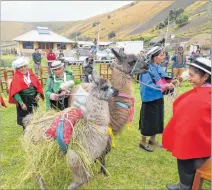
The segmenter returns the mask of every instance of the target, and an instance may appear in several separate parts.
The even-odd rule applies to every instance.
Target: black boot
[[[173,184],[175,185],[171,184],[167,184],[166,186],[168,190],[180,190],[180,184]]]

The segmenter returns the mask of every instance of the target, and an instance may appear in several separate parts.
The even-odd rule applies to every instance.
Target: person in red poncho
[[[189,63],[189,82],[193,85],[193,89],[183,94],[174,101],[173,108],[173,115],[163,133],[162,139],[163,147],[164,148],[171,152],[173,156],[177,158],[178,172],[180,180],[180,184],[174,185],[168,184],[166,189],[173,190],[191,190],[196,170],[201,167],[204,163],[211,155],[211,100],[210,102],[211,94],[211,61],[202,57],[198,57],[193,63]]]
[[[48,72],[50,75],[50,70],[52,62],[56,60],[56,55],[53,51],[51,48],[47,54],[46,58],[47,60]]]
[[[14,104],[16,104],[17,114],[17,123],[23,127],[23,130],[25,130],[25,127],[23,122],[23,118],[27,115],[33,112],[33,108],[37,108],[38,106],[38,101],[40,98],[44,99],[44,95],[41,84],[40,83],[38,79],[34,73],[28,70],[27,66],[29,61],[24,58],[25,57],[20,57],[15,60],[12,63],[13,68],[16,70],[10,86],[9,93],[9,103]]]

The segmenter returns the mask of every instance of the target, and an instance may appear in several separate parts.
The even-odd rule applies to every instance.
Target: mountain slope
[[[147,20],[154,15],[158,14],[160,12],[168,6],[174,2],[168,1],[141,1],[139,2],[134,2],[134,3],[124,7],[112,12],[105,14],[98,18],[96,18],[88,19],[63,32],[62,34],[66,36],[68,36],[74,32],[79,31],[80,31],[81,35],[86,36],[91,38],[95,38],[97,36],[98,26],[94,26],[92,25],[96,22],[100,22],[101,29],[100,34],[100,39],[102,40],[106,40],[108,39],[108,35],[111,31],[115,31],[117,36],[120,38],[124,37],[126,35],[130,32],[134,30],[137,26],[143,23]]]
[[[17,22],[7,22],[1,21],[1,41],[10,41],[14,38],[36,28],[36,26],[46,26],[53,31],[73,39],[88,39],[92,40],[97,37],[98,27],[98,21],[100,24],[100,41],[106,41],[111,39],[108,39],[108,34],[114,31],[116,35],[116,39],[130,39],[133,37],[144,35],[150,36],[161,35],[165,35],[166,29],[156,30],[155,27],[158,23],[163,21],[167,17],[170,10],[184,8],[187,15],[189,15],[189,22],[185,26],[177,27],[173,22],[170,27],[169,32],[173,33],[180,37],[188,37],[202,32],[209,33],[211,28],[209,17],[210,8],[209,1],[183,0],[179,0],[177,1],[139,1],[131,3],[111,12],[110,12],[92,17],[85,20],[65,22]]]

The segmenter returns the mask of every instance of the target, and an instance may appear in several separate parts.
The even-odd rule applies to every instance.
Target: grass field
[[[165,185],[168,183],[178,183],[178,178],[176,160],[171,154],[162,149],[157,149],[152,153],[145,152],[138,147],[140,136],[138,129],[139,115],[141,102],[139,92],[139,85],[134,83],[134,93],[136,100],[135,109],[134,124],[128,128],[125,129],[121,134],[117,136],[115,141],[116,145],[106,157],[106,161],[107,169],[110,174],[108,177],[98,174],[91,180],[89,184],[83,186],[81,189],[165,189]],[[1,122],[1,189],[35,189],[39,187],[35,182],[35,180],[28,181],[20,186],[17,186],[20,181],[19,176],[23,169],[23,157],[24,153],[21,147],[20,140],[22,136],[22,128],[16,125],[16,110],[14,105],[8,105],[8,108],[0,108]],[[64,164],[55,170],[55,177],[48,180],[48,189],[66,189],[70,182],[65,172],[67,172],[66,166]],[[184,83],[182,88],[180,89],[179,93],[189,90],[191,88],[189,84]],[[204,183],[204,189],[209,189],[209,183]],[[45,109],[45,103],[40,102],[41,109]],[[171,113],[170,112],[166,114],[166,123]],[[158,135],[156,140],[161,141],[161,135]],[[7,98],[4,94],[5,101]]]

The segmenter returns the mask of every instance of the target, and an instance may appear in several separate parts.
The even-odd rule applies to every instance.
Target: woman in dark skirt
[[[156,46],[151,49],[147,54],[150,61],[148,72],[140,76],[140,82],[142,82],[140,88],[140,92],[142,101],[142,105],[140,113],[139,129],[141,133],[141,141],[139,145],[141,148],[151,153],[153,150],[148,144],[162,146],[155,141],[156,134],[162,134],[164,127],[164,104],[163,95],[169,90],[173,89],[174,87],[173,83],[175,82],[168,78],[167,74],[164,70],[160,65],[164,60],[165,56],[163,51],[160,47]],[[147,145],[146,141],[146,137],[151,137]],[[142,83],[148,84],[144,86]]]
[[[9,95],[9,103],[14,104],[16,104],[17,116],[17,124],[22,126],[25,131],[25,127],[23,122],[23,118],[34,111],[32,110],[38,107],[38,103],[37,103],[40,98],[44,99],[44,97],[42,87],[39,81],[36,76],[32,72],[28,70],[27,66],[28,64],[28,59],[27,61],[25,57],[20,57],[13,61],[12,65],[15,70],[14,76],[10,86]]]

